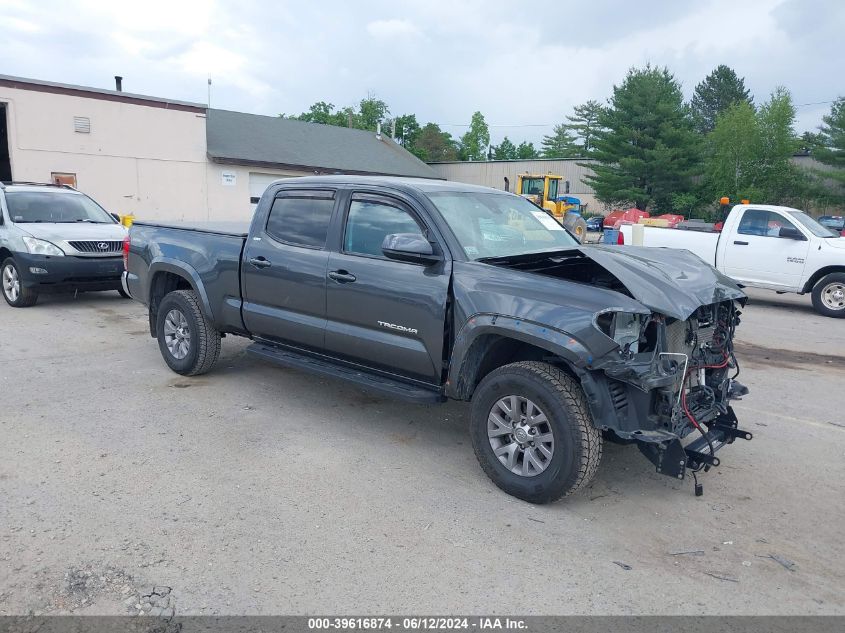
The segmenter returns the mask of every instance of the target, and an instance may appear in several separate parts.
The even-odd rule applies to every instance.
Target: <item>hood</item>
[[[15,225],[20,230],[36,238],[56,243],[71,241],[100,240],[123,240],[126,235],[126,229],[117,223],[99,224],[84,222],[77,223],[19,223]]]
[[[823,244],[832,248],[841,249],[845,249],[845,237],[842,236],[838,237],[825,238],[822,240]]]
[[[624,246],[593,245],[577,249],[584,255],[601,266],[619,280],[635,299],[656,312],[678,319],[685,320],[701,306],[732,299],[745,300],[746,296],[732,280],[689,251],[677,249]]]
[[[685,320],[700,307],[729,299],[745,300],[746,296],[733,281],[689,251],[676,249],[623,246],[609,246],[589,245],[562,251],[535,253],[507,257],[483,259],[483,263],[572,282],[606,292],[613,291],[615,296],[628,295],[646,308],[669,317]]]

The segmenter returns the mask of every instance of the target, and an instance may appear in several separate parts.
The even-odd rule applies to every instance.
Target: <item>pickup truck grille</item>
[[[78,251],[86,253],[109,254],[118,253],[122,252],[122,242],[113,240],[101,240],[97,241],[68,241],[69,245]]]

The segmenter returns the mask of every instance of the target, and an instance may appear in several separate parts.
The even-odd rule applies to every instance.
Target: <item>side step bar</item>
[[[255,342],[246,349],[247,353],[266,361],[286,367],[307,371],[314,374],[343,379],[353,383],[366,390],[384,396],[418,404],[442,403],[447,399],[438,391],[422,387],[411,383],[393,379],[313,356],[259,342]]]

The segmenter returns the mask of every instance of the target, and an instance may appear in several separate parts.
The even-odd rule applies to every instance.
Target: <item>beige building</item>
[[[565,183],[559,195],[569,195],[580,199],[585,211],[593,213],[606,212],[604,205],[596,200],[594,192],[584,181],[585,176],[593,172],[587,167],[583,167],[578,163],[590,163],[586,158],[570,159],[501,160],[465,162],[442,162],[429,164],[437,174],[446,179],[500,189],[508,188],[512,191],[516,188],[517,174],[550,174],[560,175]]]
[[[45,182],[58,181],[69,183],[93,197],[109,211],[154,220],[249,220],[256,202],[268,184],[277,178],[322,173],[385,174],[437,178],[437,173],[388,138],[370,132],[241,113],[207,109],[205,105],[132,94],[0,75],[0,180]]]

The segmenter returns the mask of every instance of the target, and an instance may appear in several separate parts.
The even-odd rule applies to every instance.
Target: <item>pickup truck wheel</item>
[[[581,387],[572,377],[550,364],[539,362],[520,362],[501,367],[488,374],[477,388],[472,401],[471,434],[474,450],[483,470],[497,486],[509,494],[532,503],[548,503],[575,492],[591,481],[598,467],[602,452],[601,434],[593,425]]]
[[[191,290],[176,290],[166,295],[159,305],[157,316],[156,331],[161,353],[168,366],[176,373],[191,376],[206,373],[211,369],[219,356],[221,344],[221,336],[205,316],[196,294]]]
[[[29,307],[34,305],[37,301],[38,297],[38,293],[31,289],[24,286],[21,280],[17,265],[13,259],[9,257],[2,263],[2,272],[0,272],[0,284],[2,284],[2,289],[4,298],[9,305],[13,307]]]
[[[812,291],[812,300],[814,308],[818,313],[824,316],[839,318],[845,318],[845,273],[832,273],[827,275],[817,282]]]

